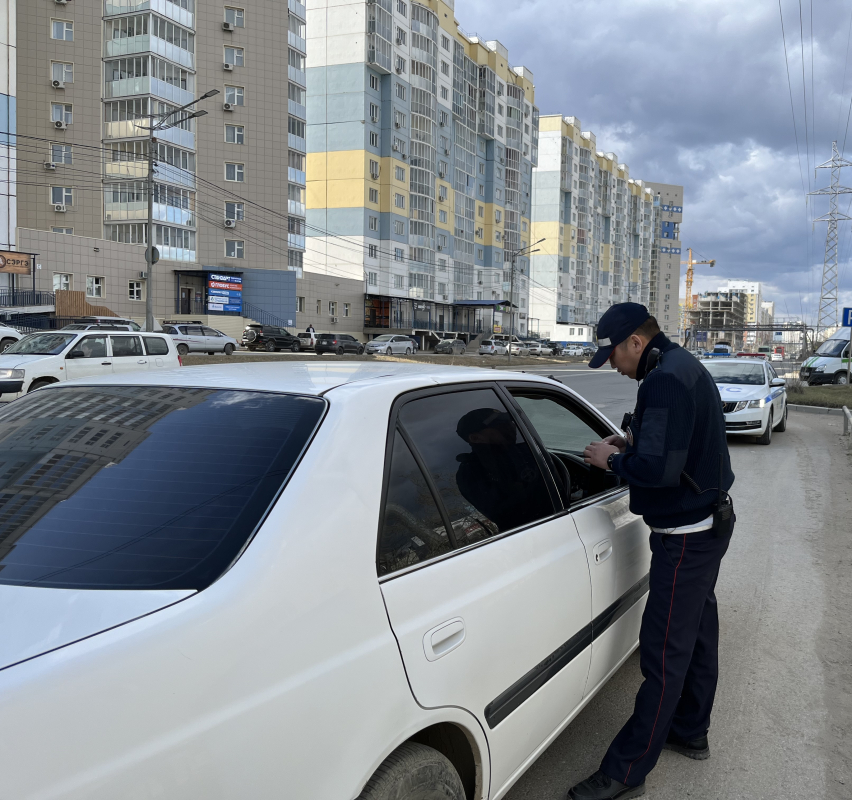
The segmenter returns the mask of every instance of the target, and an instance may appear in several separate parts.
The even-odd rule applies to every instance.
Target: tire
[[[226,344],[223,350],[224,354],[228,356],[232,355],[235,349],[234,345],[229,343],[227,344]]]
[[[339,346],[336,351],[336,355],[340,356],[344,355],[345,351],[343,347]]]
[[[0,340],[0,352],[3,352],[9,347],[17,341],[17,340],[11,337],[8,337]]]
[[[418,743],[406,742],[385,759],[367,783],[358,800],[396,800],[400,798],[407,800],[465,800],[464,787],[456,770],[445,756],[432,748]]]
[[[847,385],[847,375],[846,370],[835,373],[834,380],[834,384],[839,385]]]
[[[390,347],[388,347],[385,352],[386,357],[387,356],[391,356],[393,355],[392,350]]]
[[[460,355],[465,355],[466,351],[466,348],[462,348],[460,352]]]
[[[276,346],[275,342],[271,340],[266,343],[265,348],[266,352],[276,352],[278,348]]]
[[[189,353],[189,348],[184,344],[179,344],[177,347],[177,351],[180,356],[185,356]]]
[[[784,410],[782,418],[779,422],[775,427],[775,432],[785,432],[787,424],[788,408],[787,404],[785,402]]]
[[[765,432],[759,437],[757,437],[757,443],[763,445],[768,445],[771,443],[773,427],[774,412],[771,409],[770,416]]]
[[[357,351],[357,355],[363,355],[364,351],[364,347],[362,346],[363,347],[359,347]]]
[[[405,353],[406,356],[408,356],[412,354],[412,349],[410,348],[406,348]]]
[[[33,381],[30,385],[27,391],[28,393],[58,382],[55,378],[41,378]]]
[[[290,348],[291,352],[296,353],[300,352],[301,348],[301,344],[297,341],[292,344]]]

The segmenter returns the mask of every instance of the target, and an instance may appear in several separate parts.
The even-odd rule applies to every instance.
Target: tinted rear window
[[[280,490],[321,419],[325,403],[319,398],[257,392],[139,386],[105,386],[101,387],[62,387],[29,395],[0,409],[0,584],[86,589],[203,589],[219,577],[241,552]]]
[[[167,355],[169,352],[168,343],[163,339],[156,337],[143,337],[147,355]]]

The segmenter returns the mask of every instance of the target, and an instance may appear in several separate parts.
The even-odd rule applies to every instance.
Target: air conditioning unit
[[[398,64],[395,68],[396,73],[398,74],[402,74],[403,70],[403,66]]]
[[[233,71],[234,67],[234,65],[228,63],[224,63],[223,66],[224,71]]]
[[[235,228],[236,226],[236,220],[232,219],[225,219],[224,222],[224,226],[227,228]]]
[[[401,153],[401,156],[403,160],[407,160],[408,158],[408,156],[405,152]]]
[[[373,180],[377,180],[379,177],[379,173],[378,171],[374,171],[370,173]]]
[[[139,278],[142,279],[147,279],[147,272],[141,271],[139,274]]]
[[[331,323],[334,324],[338,323],[338,317],[336,316],[331,316],[330,319]]]
[[[395,151],[399,151],[399,146],[396,142],[392,144],[392,150]]]
[[[445,127],[446,123],[446,121],[443,116],[439,119],[439,126],[441,127]]]
[[[396,128],[400,128],[401,126],[401,124],[399,120],[395,120],[395,122],[394,124]]]
[[[54,125],[55,129],[60,130],[65,130],[67,129],[67,125],[68,124],[63,121],[54,121]]]
[[[449,297],[448,293],[443,295],[443,300],[446,301],[448,301]]]
[[[437,246],[437,250],[440,251],[441,251],[444,249],[443,245],[439,244]]]
[[[444,148],[444,153],[445,155],[449,155],[451,151],[449,146]]]
[[[446,202],[446,197],[442,195],[439,195],[438,197],[438,201],[441,203]]]
[[[232,112],[233,110],[233,104],[226,102],[224,103],[223,104],[223,110],[227,112]]]
[[[107,221],[111,221],[112,219],[112,215],[111,213],[107,213],[105,214],[105,218]]]
[[[379,116],[377,115],[371,115],[371,121],[374,123],[378,123],[379,121]]]
[[[67,211],[66,205],[62,204],[54,204],[53,208],[55,212],[64,213]]]
[[[499,161],[501,164],[505,164],[505,157],[501,156],[499,157]]]
[[[44,168],[47,170],[51,171],[55,171],[56,169],[56,163],[54,162],[46,161],[48,162],[44,162]]]
[[[403,40],[401,36],[397,36],[395,40],[396,46],[400,46],[404,44]]]
[[[445,178],[446,176],[446,171],[444,170],[439,170],[439,174],[438,172],[440,178]]]
[[[65,83],[64,81],[56,80],[52,80],[51,84],[54,89],[65,89]]]
[[[234,31],[235,27],[232,23],[226,21],[222,23],[222,28],[224,31],[228,31],[230,32]]]

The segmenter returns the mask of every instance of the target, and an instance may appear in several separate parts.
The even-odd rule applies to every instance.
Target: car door
[[[141,340],[138,335],[110,335],[109,339],[112,353],[112,367],[114,373],[121,373],[132,372],[149,369],[149,357],[144,353]]]
[[[786,404],[786,386],[772,386],[772,381],[779,378],[777,372],[771,363],[767,363],[768,378],[769,386],[769,394],[772,398],[773,411],[775,424],[783,418]]]
[[[508,389],[543,448],[551,458],[560,460],[568,471],[571,481],[571,515],[585,548],[591,574],[593,628],[592,659],[585,693],[592,692],[633,649],[637,642],[642,613],[647,597],[650,562],[649,531],[642,518],[630,513],[628,491],[614,474],[584,464],[581,456],[586,445],[614,433],[610,425],[565,391],[520,384],[507,384]]]
[[[571,519],[563,514],[541,456],[525,438],[517,416],[509,411],[496,385],[481,383],[424,391],[404,396],[393,411],[390,429],[377,566],[385,604],[415,699],[425,707],[458,706],[475,715],[488,735],[492,766],[492,794],[508,781],[581,702],[590,660],[588,635],[591,611],[589,570],[583,547]]]
[[[202,334],[207,352],[221,352],[224,348],[225,337],[219,332],[211,328],[202,325]]]
[[[106,335],[88,335],[80,338],[66,356],[64,366],[67,379],[98,376],[112,374],[113,368],[111,360],[108,356]]]
[[[185,340],[188,346],[190,351],[203,352],[207,352],[207,345],[202,326],[198,325],[188,325],[186,326],[181,326],[181,330],[185,332],[186,338]]]

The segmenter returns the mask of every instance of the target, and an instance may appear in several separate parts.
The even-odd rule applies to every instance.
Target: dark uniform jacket
[[[712,514],[718,495],[721,456],[722,489],[727,491],[734,482],[726,439],[725,422],[718,388],[709,373],[697,358],[666,338],[663,334],[657,334],[645,350],[638,377],[642,377],[649,351],[656,346],[661,353],[657,366],[646,375],[639,388],[636,409],[630,425],[633,440],[624,453],[615,456],[612,463],[613,471],[627,481],[630,487],[630,511],[643,516],[648,525],[654,527],[673,527],[697,523]],[[682,473],[686,473],[699,486],[700,494],[685,481]]]

